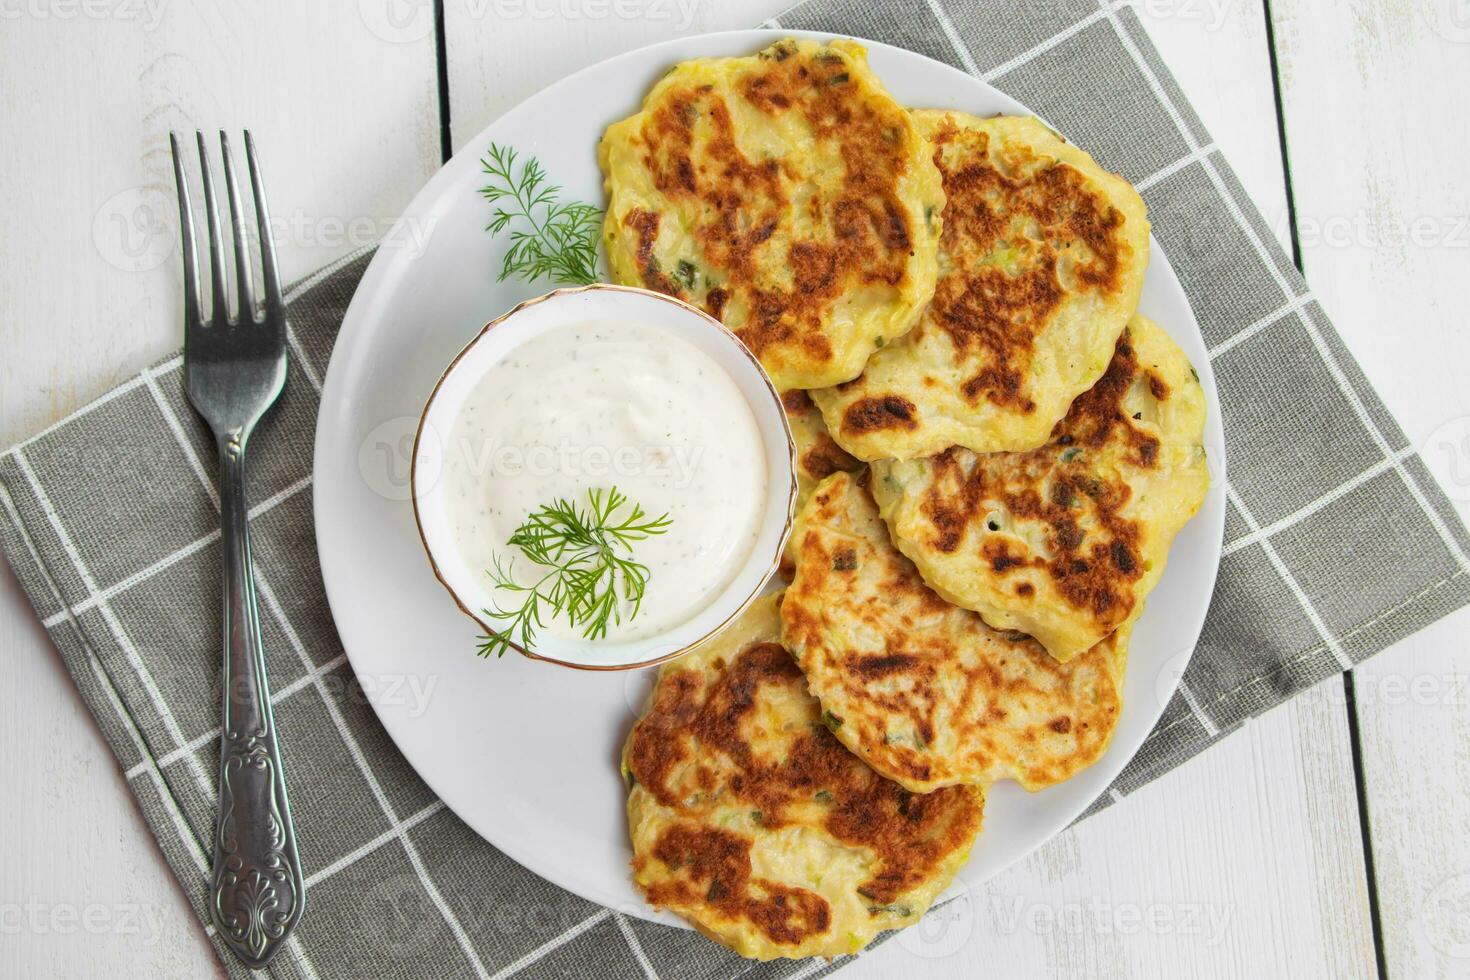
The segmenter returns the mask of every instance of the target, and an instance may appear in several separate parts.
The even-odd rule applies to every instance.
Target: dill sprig
[[[482,159],[482,171],[492,181],[479,190],[487,201],[498,204],[487,230],[496,236],[509,229],[510,246],[498,277],[501,282],[514,274],[532,282],[544,276],[557,283],[589,284],[597,281],[597,237],[603,210],[589,204],[560,201],[561,187],[546,183],[546,173],[536,158],[529,156],[518,169],[516,150],[491,143],[488,156]]]
[[[525,558],[544,572],[530,585],[519,584],[513,576],[514,558],[503,561],[497,554],[489,574],[497,587],[519,596],[519,607],[484,609],[486,615],[504,622],[506,626],[480,639],[480,656],[503,655],[513,642],[529,651],[548,616],[562,615],[590,641],[606,637],[610,625],[633,619],[639,613],[650,575],[649,568],[631,557],[634,543],[666,532],[672,522],[667,513],[650,519],[642,508],[615,488],[588,490],[586,507],[560,498],[530,514],[508,540],[507,547],[518,548]]]

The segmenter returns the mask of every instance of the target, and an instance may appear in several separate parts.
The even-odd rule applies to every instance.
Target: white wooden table
[[[620,51],[679,34],[750,26],[788,5],[786,0],[444,0],[442,26],[428,0],[227,4],[139,0],[0,0],[0,270],[0,443],[8,445],[64,415],[179,344],[179,274],[137,217],[172,194],[167,131],[251,125],[267,155],[273,209],[292,229],[281,250],[286,273],[295,278],[378,236],[443,159],[509,106],[571,70]],[[860,959],[843,977],[936,976],[1470,976],[1470,681],[1464,612],[1248,726],[1209,752],[1056,841],[993,882],[944,927],[912,932]],[[1470,6],[1454,0],[1139,0],[1158,47],[1286,246],[1294,249],[1345,338],[1442,483],[1470,517],[1470,332],[1466,330],[1470,248]],[[203,976],[218,969],[65,671],[6,568],[0,575],[0,968],[3,976]]]

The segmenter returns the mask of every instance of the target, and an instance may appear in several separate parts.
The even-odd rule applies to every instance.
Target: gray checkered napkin
[[[1182,686],[1154,732],[1094,811],[1202,751],[1253,715],[1360,661],[1467,602],[1470,542],[1447,501],[1365,379],[1162,63],[1131,11],[1088,0],[1017,4],[988,0],[811,0],[779,18],[779,26],[864,36],[901,45],[978,75],[1026,103],[1143,190],[1154,226],[1194,305],[1219,379],[1231,471],[1226,549],[1210,616]],[[581,900],[530,874],[473,834],[428,791],[393,746],[355,686],[328,612],[314,552],[309,487],[318,389],[344,310],[368,259],[361,255],[296,287],[291,297],[293,382],[261,440],[252,511],[267,654],[279,721],[289,740],[289,779],[312,898],[294,941],[268,970],[275,977],[560,976],[689,978],[813,976],[844,963],[753,965],[694,935],[634,920]],[[207,924],[203,901],[212,828],[219,678],[218,527],[213,456],[206,432],[183,401],[178,357],[149,369],[60,424],[0,456],[0,543],[114,751],[175,874]],[[245,973],[226,952],[221,959],[234,975]]]

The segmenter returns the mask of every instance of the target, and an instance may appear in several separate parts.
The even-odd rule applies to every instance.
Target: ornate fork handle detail
[[[285,846],[285,832],[273,786],[277,770],[259,732],[244,736],[229,732],[221,769],[221,819],[217,834],[219,854],[212,891],[212,915],[228,942],[245,957],[261,959],[285,936],[302,903],[297,866]],[[261,852],[250,854],[242,852],[238,828],[256,819],[253,806],[240,802],[265,799],[267,808]]]
[[[272,958],[301,914],[304,902],[304,885],[298,859],[265,675],[244,502],[244,436],[235,434],[223,440],[220,453],[225,573],[225,620],[224,723],[221,748],[219,813],[210,901],[212,916],[223,939],[248,965],[259,968]]]

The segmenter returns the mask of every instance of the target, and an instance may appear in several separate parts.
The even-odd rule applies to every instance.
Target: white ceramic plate
[[[433,577],[416,532],[408,490],[409,449],[420,410],[444,367],[487,321],[550,286],[495,282],[502,248],[484,231],[490,208],[478,197],[480,159],[492,141],[535,155],[572,198],[603,201],[594,147],[606,125],[636,110],[644,93],[673,63],[686,59],[751,53],[789,32],[751,31],[700,36],[656,45],[602,62],[553,85],[501,117],[451,160],[418,194],[372,262],[347,312],[322,394],[315,458],[315,514],[321,565],[333,614],[346,650],[386,729],[425,781],[471,827],[525,867],[590,900],[652,920],[678,921],[649,911],[631,886],[619,751],[652,672],[594,673],[570,670],[513,656],[485,662],[474,654],[475,629]],[[1211,411],[1205,438],[1214,484],[1201,512],[1176,540],[1166,572],[1134,634],[1122,716],[1110,749],[1097,764],[1065,784],[1030,795],[1010,782],[995,786],[987,806],[986,827],[955,887],[976,886],[1068,826],[1108,785],[1138,749],[1173,693],[1204,622],[1220,555],[1224,517],[1224,445],[1214,381],[1198,325],[1163,251],[1155,241],[1140,308],[1179,341],[1200,373]],[[909,105],[958,108],[979,115],[1026,112],[1024,107],[967,74],[903,49],[868,42],[871,64],[895,97]],[[415,675],[417,689],[394,681]]]

